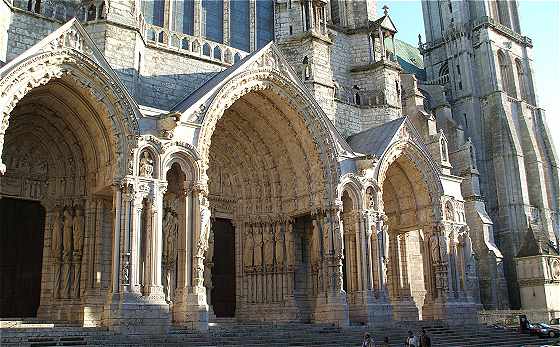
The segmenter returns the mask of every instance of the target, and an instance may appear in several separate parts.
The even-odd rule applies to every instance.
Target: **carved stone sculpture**
[[[280,266],[284,263],[284,235],[281,230],[280,225],[276,225],[275,228],[276,233],[275,234],[275,252],[276,264]]]
[[[285,235],[286,253],[286,261],[288,265],[294,265],[295,261],[295,255],[294,257],[295,252],[294,247],[294,237],[293,224],[289,222],[288,221]]]
[[[62,257],[63,253],[63,239],[62,230],[60,222],[60,212],[56,209],[53,214],[52,230],[51,239],[51,255],[53,259],[54,274],[54,278],[53,295],[56,299],[60,297],[61,268]]]
[[[77,298],[79,297],[80,287],[81,267],[81,263],[83,251],[84,235],[84,217],[81,209],[76,208],[75,215],[72,221],[73,252],[73,257],[74,273],[72,287],[72,297]]]
[[[252,231],[250,227],[246,228],[248,229],[245,234],[244,253],[244,266],[252,266],[253,264],[253,235]]]
[[[73,219],[69,209],[65,209],[63,215],[64,215],[63,222],[63,265],[62,288],[63,298],[69,298],[70,296],[71,284],[72,280],[71,275],[71,267],[73,251]]]
[[[144,151],[140,160],[139,171],[139,175],[143,177],[147,177],[151,178],[153,176],[154,166],[154,162],[149,152],[148,151]]]
[[[177,252],[178,219],[174,212],[169,209],[165,215],[163,226],[163,238],[162,265],[163,269],[162,274],[162,283],[165,296],[167,301],[170,301],[172,296],[170,284],[172,283],[172,274],[176,260]]]
[[[257,226],[257,231],[254,236],[255,237],[254,246],[254,266],[258,268],[262,265],[262,247],[263,243],[262,238],[262,230],[260,230],[260,226]]]
[[[272,266],[274,261],[274,249],[273,236],[272,231],[268,230],[268,225],[266,225],[263,229],[263,245],[264,265],[268,266]]]
[[[312,223],[311,247],[311,264],[315,264],[319,261],[320,257],[320,243],[321,241],[320,234],[316,219],[314,219]]]

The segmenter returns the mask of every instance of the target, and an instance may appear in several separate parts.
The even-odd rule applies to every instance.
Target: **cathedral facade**
[[[557,246],[559,191],[557,161],[541,110],[536,103],[529,50],[531,43],[512,20],[516,2],[508,1],[509,27],[492,1],[423,2],[427,39],[418,49],[396,39],[398,29],[387,9],[377,15],[374,1],[308,0],[145,1],[131,0],[79,1],[1,0],[0,5],[0,153],[1,317],[31,317],[86,326],[105,326],[120,332],[159,333],[173,325],[205,330],[213,317],[233,317],[240,321],[252,321],[383,324],[395,320],[440,319],[455,321],[476,320],[479,309],[518,308],[521,301],[515,261],[529,228],[536,243]]]

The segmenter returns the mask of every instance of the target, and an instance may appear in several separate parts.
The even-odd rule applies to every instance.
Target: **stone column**
[[[186,310],[187,310],[189,288],[192,286],[191,278],[192,260],[192,229],[193,225],[192,220],[192,186],[185,185],[178,196],[179,202],[178,212],[179,226],[177,242],[177,286],[173,300],[173,310],[172,314],[174,323],[184,324],[187,316]]]
[[[349,326],[349,319],[348,306],[345,293],[342,289],[342,258],[344,250],[344,245],[342,235],[340,216],[340,212],[342,203],[340,201],[335,205],[323,212],[322,235],[323,233],[323,256],[322,265],[328,269],[324,272],[326,275],[323,292],[320,292],[317,297],[314,315],[314,320],[318,322],[335,324],[337,326]]]
[[[208,246],[208,239],[210,228],[210,212],[207,197],[207,186],[202,182],[198,182],[193,185],[191,193],[191,199],[188,200],[190,218],[185,222],[189,227],[184,228],[187,233],[184,243],[186,249],[185,258],[185,267],[186,272],[184,280],[180,282],[188,287],[183,287],[180,301],[182,309],[177,312],[176,316],[180,316],[180,324],[186,327],[205,332],[208,328],[208,307],[206,297],[206,289],[204,286],[204,255]],[[190,261],[190,268],[186,267]]]
[[[161,248],[157,246],[157,223],[150,219],[152,229],[150,243],[151,248],[147,250],[150,270],[146,283],[145,298],[141,298],[141,294],[134,283],[139,276],[133,275],[133,271],[139,275],[138,265],[139,261],[137,254],[139,243],[137,238],[140,234],[138,208],[140,198],[137,194],[140,188],[154,193],[155,181],[139,183],[136,179],[127,180],[123,186],[116,187],[114,196],[115,216],[113,254],[113,291],[105,307],[105,325],[117,332],[128,334],[166,334],[170,325],[169,307],[165,301],[160,283],[157,277],[161,274],[155,266],[161,267],[161,260],[158,262],[157,251],[161,259]],[[148,198],[152,201],[150,209],[157,212],[161,205],[161,197],[158,191]]]

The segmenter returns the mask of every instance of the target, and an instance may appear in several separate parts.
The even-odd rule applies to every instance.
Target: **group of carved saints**
[[[70,207],[68,206],[54,211],[53,216],[51,246],[51,255],[53,259],[54,269],[54,281],[53,294],[55,298],[60,298],[67,299],[80,297],[80,288],[81,266],[83,252],[84,238],[84,217],[83,210],[78,206]]]

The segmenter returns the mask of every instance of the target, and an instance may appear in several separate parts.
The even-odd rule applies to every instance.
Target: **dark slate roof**
[[[359,133],[352,135],[346,139],[348,143],[354,152],[373,155],[379,158],[381,157],[402,125],[406,121],[407,117],[402,117],[384,124],[380,126],[368,129]]]
[[[228,68],[217,73],[201,86],[193,92],[185,96],[182,101],[181,101],[174,106],[171,111],[182,113],[207,94],[217,87],[235,72],[243,66],[247,65],[247,62],[252,61],[253,57],[268,49],[272,44],[271,42],[260,49],[256,50]]]

